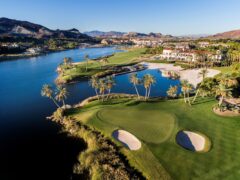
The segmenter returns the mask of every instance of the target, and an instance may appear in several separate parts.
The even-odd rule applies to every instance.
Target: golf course
[[[185,104],[182,99],[172,100],[151,100],[146,102],[142,101],[141,102],[134,99],[121,98],[119,99],[112,99],[106,102],[95,101],[91,102],[83,107],[69,110],[67,115],[84,124],[100,132],[119,146],[120,150],[127,158],[131,166],[139,170],[148,179],[189,179],[191,176],[191,179],[237,179],[240,175],[240,143],[240,126],[239,117],[222,117],[213,113],[212,108],[217,102],[214,98],[198,98],[192,106]],[[203,152],[191,151],[179,145],[176,141],[177,134],[182,130],[191,131],[199,134],[206,138]],[[113,132],[120,129],[129,132],[141,142],[141,147],[137,150],[131,150],[112,136]]]

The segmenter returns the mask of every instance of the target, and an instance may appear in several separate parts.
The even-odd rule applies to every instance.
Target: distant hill
[[[209,36],[209,38],[220,39],[240,39],[240,30],[232,30],[234,31],[229,31],[221,33],[215,34],[216,35]]]
[[[40,39],[43,38],[66,38],[75,39],[88,40],[92,40],[92,38],[84,34],[80,33],[77,29],[61,30],[57,29],[58,30],[52,30],[48,28],[41,25],[32,23],[27,21],[23,21],[5,18],[0,18],[0,38],[1,36],[20,37],[18,36],[24,37],[28,37]]]
[[[127,33],[123,32],[113,31],[105,32],[96,30],[94,31],[88,31],[83,33],[85,34],[92,37],[120,37],[124,35],[125,34]]]
[[[148,34],[136,32],[127,32],[129,33],[124,32],[112,31],[107,32],[95,30],[96,31],[92,31],[84,32],[84,34],[85,34],[92,37],[108,38],[115,37],[120,37],[124,38],[125,36],[125,38],[138,37],[138,38],[151,37],[157,38],[164,37],[173,37],[169,35],[167,36],[165,36],[160,33],[154,33],[152,32]]]

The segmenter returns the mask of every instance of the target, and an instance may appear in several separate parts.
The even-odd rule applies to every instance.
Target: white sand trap
[[[141,143],[135,136],[128,132],[124,130],[115,130],[112,135],[114,138],[122,143],[131,150],[137,150],[141,148]]]
[[[180,71],[180,79],[182,80],[186,80],[196,88],[198,84],[202,81],[202,76],[198,74],[201,72],[201,69],[190,69],[188,70],[184,70]],[[206,77],[213,77],[218,74],[220,73],[220,71],[212,69],[207,69],[208,73],[207,71]]]
[[[178,144],[186,149],[193,151],[206,151],[205,149],[206,141],[206,137],[205,137],[200,134],[194,132],[188,131],[181,131],[177,133],[176,140]]]

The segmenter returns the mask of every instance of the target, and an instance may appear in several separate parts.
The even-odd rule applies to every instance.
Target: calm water
[[[64,134],[59,133],[59,127],[55,124],[45,119],[45,117],[50,115],[55,109],[54,104],[46,98],[41,97],[40,92],[42,85],[46,83],[52,84],[57,75],[55,71],[57,66],[64,57],[71,57],[75,61],[82,61],[85,54],[89,54],[91,58],[96,58],[105,55],[109,55],[115,52],[120,51],[113,48],[91,48],[87,49],[77,49],[54,53],[34,58],[0,62],[0,78],[1,82],[0,91],[0,166],[0,179],[14,179],[18,178],[33,179],[49,179],[50,177],[56,179],[69,179],[72,171],[72,166],[76,160],[77,153],[84,148],[84,143],[76,139],[68,137]],[[176,85],[180,82],[176,80],[170,80],[162,77],[160,72],[156,70],[145,70],[137,73],[140,77],[147,73],[154,75],[158,82],[152,87],[151,96],[166,96],[166,91],[170,85]],[[84,81],[66,86],[70,94],[67,104],[74,104],[89,96],[93,95],[94,91],[90,88],[87,81]],[[135,90],[128,80],[130,76],[128,74],[115,77],[117,84],[113,89],[113,92],[135,93]],[[141,94],[144,94],[144,88],[139,86]]]

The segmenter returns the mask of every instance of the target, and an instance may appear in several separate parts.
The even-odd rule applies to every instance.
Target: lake
[[[80,151],[85,148],[85,144],[81,140],[69,137],[66,134],[60,133],[60,127],[54,123],[46,119],[55,109],[54,104],[48,99],[41,96],[40,92],[43,84],[53,84],[56,77],[57,77],[56,68],[62,61],[64,57],[71,57],[75,62],[82,61],[85,54],[89,54],[90,58],[95,58],[115,53],[121,51],[110,46],[105,48],[96,48],[76,49],[53,53],[42,56],[32,58],[7,61],[0,62],[0,77],[1,81],[0,92],[1,101],[0,108],[0,179],[36,179],[47,179],[51,178],[58,179],[69,179],[72,171],[72,166],[76,161],[76,157]],[[147,73],[154,75],[157,81],[151,91],[151,96],[166,96],[166,91],[170,85],[179,85],[179,80],[172,80],[162,77],[160,71],[148,69],[137,73],[140,78]],[[70,95],[67,100],[67,104],[74,104],[90,96],[94,95],[94,91],[89,85],[87,81],[82,81],[77,83],[66,85]],[[135,93],[135,89],[129,82],[129,74],[116,76],[116,85],[111,92],[131,93]],[[140,93],[144,94],[144,88],[139,86]]]

